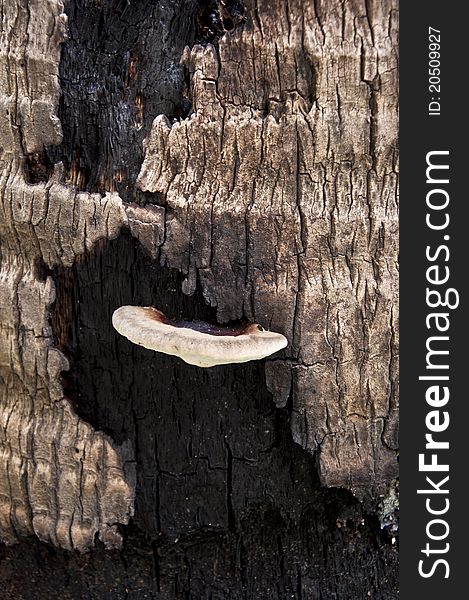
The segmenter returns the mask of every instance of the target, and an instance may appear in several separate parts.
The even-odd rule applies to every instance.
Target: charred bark
[[[394,2],[203,2],[180,0],[170,3],[78,0],[63,7],[58,0],[39,3],[19,0],[2,3],[0,242],[0,540],[0,585],[6,598],[70,597],[239,598],[396,598],[396,552],[393,534],[397,467],[397,22]],[[256,363],[200,369],[130,344],[111,328],[111,313],[123,304],[154,305],[171,317],[223,323],[247,318],[286,335],[290,344],[278,357]]]

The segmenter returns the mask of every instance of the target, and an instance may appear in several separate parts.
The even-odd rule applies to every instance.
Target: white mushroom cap
[[[266,357],[286,347],[288,343],[287,339],[281,334],[263,330],[258,324],[247,324],[236,327],[219,327],[200,322],[177,322],[168,320],[163,313],[151,307],[122,306],[115,311],[112,318],[112,324],[117,331],[134,343],[159,352],[179,357],[190,364],[202,367],[209,367],[222,364],[241,363]]]

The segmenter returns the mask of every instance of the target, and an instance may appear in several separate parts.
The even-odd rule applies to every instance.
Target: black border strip
[[[469,100],[467,92],[468,21],[465,17],[464,3],[429,1],[424,3],[400,2],[400,112],[401,174],[400,185],[401,207],[401,279],[400,283],[401,309],[401,444],[400,597],[405,600],[416,598],[416,593],[423,592],[425,600],[459,598],[466,586],[469,499],[466,491],[469,483],[469,399],[465,383],[466,363],[466,337],[469,332],[467,308],[467,277],[469,258],[469,222],[466,218],[469,196],[464,183],[469,174],[467,141]],[[448,169],[427,169],[429,163],[447,165]],[[443,306],[445,299],[453,306],[459,297],[459,307],[452,308]],[[433,38],[429,38],[429,26],[438,31]]]

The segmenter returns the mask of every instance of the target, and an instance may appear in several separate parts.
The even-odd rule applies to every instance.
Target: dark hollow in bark
[[[265,385],[264,362],[200,369],[131,344],[115,332],[109,320],[115,307],[125,303],[156,304],[176,316],[214,320],[214,310],[207,306],[198,290],[192,298],[178,293],[180,274],[157,266],[129,235],[124,234],[101,247],[69,269],[54,269],[58,296],[51,315],[57,341],[71,360],[71,370],[65,374],[67,391],[78,414],[110,435],[116,442],[131,441],[137,462],[136,514],[122,553],[96,549],[88,556],[69,555],[32,541],[4,551],[3,588],[19,593],[15,571],[27,555],[36,582],[34,598],[44,598],[63,585],[66,598],[125,597],[125,589],[131,594],[147,593],[150,598],[220,598],[309,598],[367,598],[392,598],[397,585],[395,578],[396,553],[387,532],[380,532],[377,519],[365,514],[362,506],[347,491],[320,488],[314,458],[292,442],[289,424],[291,406],[277,410]],[[48,584],[47,572],[58,569],[53,584]],[[26,587],[24,598],[33,597]]]
[[[188,365],[181,360],[137,346],[118,334],[110,324],[114,309],[126,304],[155,305],[175,319],[215,321],[214,310],[206,305],[199,290],[191,298],[180,293],[180,274],[176,271],[158,267],[129,235],[124,234],[78,262],[72,269],[57,268],[54,272],[57,289],[52,321],[58,344],[70,359],[71,371],[64,373],[64,385],[77,413],[96,429],[105,431],[119,444],[131,440],[137,462],[136,522],[151,535],[165,534],[173,539],[201,528],[226,530],[236,528],[246,511],[258,505],[281,511],[296,522],[319,484],[313,457],[293,444],[289,424],[290,409],[276,409],[265,384],[264,361],[202,369]]]
[[[190,101],[183,95],[184,71],[179,62],[185,45],[194,43],[194,15],[198,0],[177,0],[165,3],[137,0],[131,3],[115,0],[102,3],[79,0],[67,4],[65,9],[69,18],[69,38],[62,48],[60,66],[61,95],[58,115],[61,121],[64,138],[62,145],[47,148],[47,159],[53,162],[63,161],[66,167],[68,181],[90,191],[117,190],[123,199],[133,201],[135,182],[143,160],[142,142],[155,116],[161,113],[173,118],[185,117],[190,109]],[[167,42],[170,32],[177,31],[178,35]]]

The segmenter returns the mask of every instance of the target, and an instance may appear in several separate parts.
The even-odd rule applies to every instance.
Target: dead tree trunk
[[[326,599],[397,598],[396,551],[390,531],[394,517],[397,464],[397,16],[396,1],[206,0],[72,0],[64,7],[60,0],[0,0],[2,24],[0,55],[0,536],[0,598]],[[170,316],[224,323],[246,318],[287,336],[289,346],[267,361],[204,370],[133,345],[112,330],[111,312],[125,304],[156,306]]]

